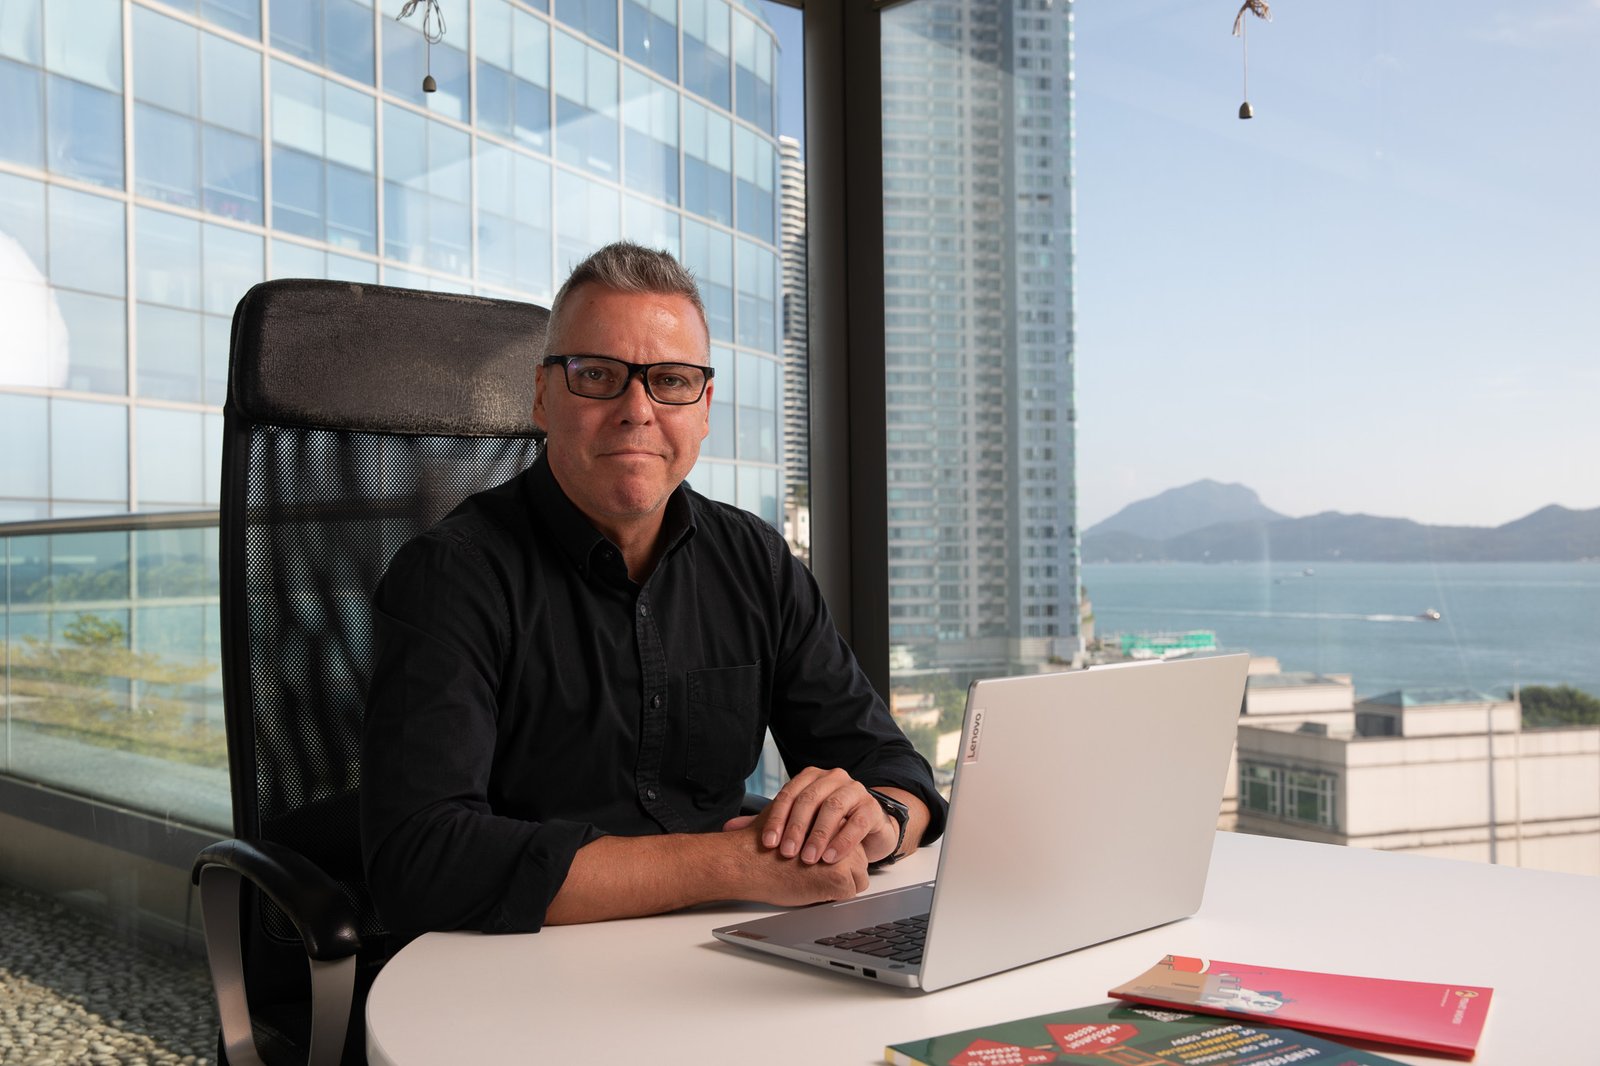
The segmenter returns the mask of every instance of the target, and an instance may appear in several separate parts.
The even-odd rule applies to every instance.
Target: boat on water
[[[1437,621],[1441,620],[1442,616],[1441,612],[1435,608],[1429,607],[1419,614],[1419,619],[1427,621]]]

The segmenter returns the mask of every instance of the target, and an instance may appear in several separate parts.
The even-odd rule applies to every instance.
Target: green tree
[[[1589,725],[1600,724],[1600,699],[1570,685],[1554,686],[1527,686],[1520,690],[1523,724],[1533,728],[1567,725]]]

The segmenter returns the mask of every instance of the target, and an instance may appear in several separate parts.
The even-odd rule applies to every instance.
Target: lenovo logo
[[[983,717],[984,712],[980,709],[974,709],[971,728],[965,746],[964,761],[969,763],[977,760],[978,756]]]

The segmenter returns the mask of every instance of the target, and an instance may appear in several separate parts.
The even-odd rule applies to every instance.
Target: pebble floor
[[[124,941],[113,932],[53,902],[0,885],[0,1064],[7,1066],[122,1066],[188,1066],[214,1060],[216,1024],[212,992],[204,961],[198,957],[141,948]]]

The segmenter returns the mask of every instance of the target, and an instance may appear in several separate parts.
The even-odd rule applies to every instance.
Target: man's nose
[[[647,421],[653,417],[655,404],[647,392],[643,370],[631,375],[627,385],[618,400],[622,404],[622,416],[630,421]]]

